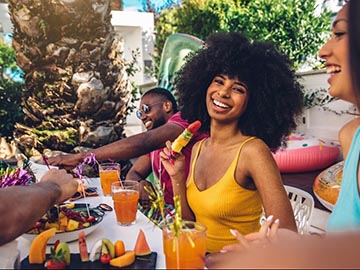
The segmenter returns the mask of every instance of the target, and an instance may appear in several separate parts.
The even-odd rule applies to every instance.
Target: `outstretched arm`
[[[73,178],[73,177],[64,170],[51,169],[42,177],[41,182],[27,186],[16,186],[0,189],[0,212],[3,217],[0,222],[0,246],[14,239],[31,228],[38,219],[40,219],[43,214],[55,204],[64,201],[73,195],[77,190],[78,183]]]
[[[91,152],[95,154],[97,160],[100,161],[111,159],[116,160],[126,160],[143,155],[157,149],[164,147],[167,140],[173,141],[184,129],[180,126],[174,123],[166,123],[160,127],[116,141],[114,142],[87,152],[69,155],[62,155],[54,157],[50,157],[48,160],[50,165],[53,165],[63,167],[67,169],[72,169],[80,163]]]

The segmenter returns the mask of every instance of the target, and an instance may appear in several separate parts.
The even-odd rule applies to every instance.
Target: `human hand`
[[[46,183],[52,183],[56,185],[60,190],[60,194],[57,199],[56,197],[56,202],[54,203],[60,203],[66,200],[76,193],[78,186],[78,182],[74,179],[72,175],[66,172],[66,170],[62,169],[51,169],[45,173],[41,179],[41,182]]]
[[[60,155],[56,156],[47,158],[49,165],[56,166],[69,170],[71,170],[76,167],[79,163],[81,163],[83,159],[81,154],[79,153],[80,154],[76,154]]]
[[[278,238],[279,221],[277,218],[274,222],[272,214],[265,220],[260,229],[259,232],[251,233],[247,235],[243,236],[241,233],[236,230],[229,230],[235,237],[238,241],[238,243],[225,246],[223,248],[220,252],[224,253],[230,251],[242,251],[256,245],[262,247],[266,246],[273,242],[277,242]]]
[[[149,209],[151,205],[151,203],[149,197],[149,191],[147,190],[152,190],[153,188],[150,182],[149,182],[145,180],[141,180],[139,183],[139,188],[140,192],[139,201],[140,205],[145,209]]]
[[[162,152],[160,154],[160,158],[163,165],[166,170],[171,178],[173,179],[180,178],[182,182],[183,180],[185,169],[185,157],[182,153],[178,153],[172,154],[171,147],[172,142],[168,141],[166,143],[166,147],[164,147]]]

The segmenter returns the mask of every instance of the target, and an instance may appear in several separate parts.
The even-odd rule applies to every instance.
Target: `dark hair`
[[[236,32],[218,33],[209,36],[206,42],[206,46],[191,57],[182,68],[176,82],[178,100],[182,117],[190,122],[197,120],[202,122],[201,132],[210,132],[210,118],[206,106],[206,92],[215,75],[224,74],[232,78],[236,77],[241,81],[245,82],[249,90],[249,98],[246,110],[239,119],[238,127],[244,135],[255,136],[262,139],[273,152],[279,147],[286,144],[286,138],[296,127],[295,118],[302,112],[303,104],[303,94],[301,85],[297,82],[294,71],[288,57],[278,51],[273,44],[262,42],[250,42],[248,38]]]
[[[355,93],[357,104],[358,109],[360,109],[360,0],[352,0],[347,4],[349,5],[348,14],[349,24],[348,22],[349,42],[349,46],[350,68],[351,76]]]
[[[150,95],[155,95],[163,97],[166,100],[171,102],[172,104],[173,111],[174,113],[178,111],[177,106],[176,100],[171,92],[164,88],[158,87],[154,88],[153,88],[147,91],[143,94],[143,97],[152,94]]]

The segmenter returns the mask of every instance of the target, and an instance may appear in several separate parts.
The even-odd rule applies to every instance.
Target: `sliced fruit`
[[[102,241],[103,245],[105,245],[107,249],[109,254],[110,254],[111,258],[114,258],[115,256],[115,251],[113,243],[108,239],[107,238],[103,238]]]
[[[79,224],[79,222],[72,219],[69,219],[68,222],[66,229],[66,231],[70,231],[77,230],[79,227],[80,222]]]
[[[110,260],[110,265],[112,266],[119,267],[123,267],[127,266],[131,264],[135,261],[135,251],[126,251],[124,255],[121,256]]]
[[[85,236],[85,235],[84,231],[82,231],[78,233],[78,241],[80,257],[82,262],[86,262],[89,261],[89,256],[88,252],[87,247]]]
[[[151,250],[149,246],[144,233],[142,229],[140,229],[135,245],[134,249],[136,256],[142,256],[149,255],[151,252]]]
[[[67,265],[70,265],[70,261],[71,257],[69,246],[66,242],[60,242],[57,246],[55,250],[55,255],[62,254],[65,260]]]
[[[118,257],[124,254],[125,252],[125,246],[123,241],[122,240],[118,240],[114,243],[115,253],[115,257]]]
[[[56,228],[51,228],[41,233],[35,237],[30,247],[29,256],[29,263],[32,264],[43,264],[46,258],[46,246],[49,239],[54,236],[56,232]]]
[[[96,242],[95,243],[91,249],[89,256],[90,261],[94,262],[95,261],[100,259],[102,247],[102,241],[101,239]]]

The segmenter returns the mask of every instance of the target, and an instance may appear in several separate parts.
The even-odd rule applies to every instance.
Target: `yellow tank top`
[[[259,194],[257,190],[254,191],[243,188],[236,181],[234,175],[240,153],[243,145],[256,137],[250,137],[241,144],[235,157],[225,174],[217,183],[205,190],[201,191],[198,189],[194,181],[194,169],[203,143],[205,139],[201,141],[195,155],[193,163],[191,167],[190,176],[187,186],[187,199],[190,207],[195,215],[196,220],[207,226],[207,252],[211,253],[220,251],[223,246],[230,244],[237,243],[237,241],[229,230],[236,229],[244,235],[252,232],[256,232],[260,229],[260,225],[259,221],[262,214],[262,202]]]

